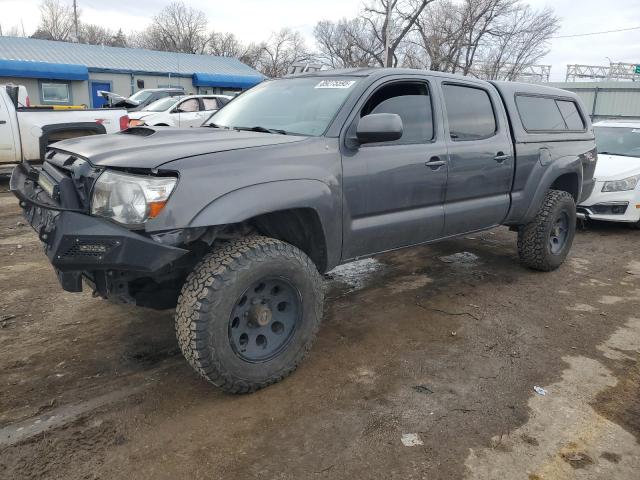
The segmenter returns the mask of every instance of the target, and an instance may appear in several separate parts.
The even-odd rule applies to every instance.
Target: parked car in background
[[[104,109],[58,110],[47,107],[41,108],[37,107],[27,108],[20,106],[29,103],[24,97],[27,90],[19,86],[2,86],[0,90],[0,173],[9,173],[17,163],[23,160],[42,161],[48,145],[58,141],[83,136],[117,132],[127,128],[129,120],[126,110],[122,109],[102,110]]]
[[[129,97],[125,97],[108,91],[100,91],[97,93],[107,100],[102,108],[126,108],[130,111],[135,111],[143,109],[148,105],[162,98],[184,95],[185,93],[184,88],[175,88],[170,88],[144,89],[135,93]]]
[[[224,95],[192,95],[190,96],[166,97],[155,102],[138,111],[129,113],[130,120],[129,125],[130,127],[147,125],[151,126],[192,127],[201,126],[204,121],[213,113],[230,101],[232,97]]]
[[[594,124],[594,129],[598,151],[598,162],[595,173],[595,186],[589,197],[578,206],[578,213],[582,218],[606,221],[625,222],[640,229],[640,121],[615,121],[607,120]]]
[[[21,201],[25,216],[40,236],[63,289],[79,293],[86,284],[94,294],[113,301],[157,308],[176,308],[176,334],[184,356],[200,375],[228,392],[247,393],[277,382],[292,372],[309,350],[322,319],[324,289],[321,274],[342,263],[396,249],[428,243],[504,225],[518,232],[517,247],[522,265],[546,272],[562,265],[574,240],[577,204],[590,191],[597,159],[593,131],[580,98],[573,92],[530,84],[485,81],[451,74],[416,70],[376,68],[318,72],[263,82],[242,94],[207,120],[208,128],[178,129],[150,127],[132,128],[107,138],[76,139],[52,146],[40,173],[23,164],[13,172],[10,188]]]

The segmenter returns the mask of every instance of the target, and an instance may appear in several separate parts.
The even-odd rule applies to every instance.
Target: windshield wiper
[[[267,128],[262,126],[254,126],[252,127],[234,127],[235,130],[240,131],[250,131],[268,133],[285,135],[288,133],[284,130]]]

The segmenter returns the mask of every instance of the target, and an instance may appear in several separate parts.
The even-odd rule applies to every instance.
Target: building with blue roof
[[[148,88],[181,87],[188,93],[210,94],[215,93],[230,94],[251,87],[264,79],[263,75],[235,58],[91,45],[13,37],[0,37],[0,82],[26,85],[32,103],[46,105],[85,105],[95,108],[101,107],[105,101],[97,92],[103,89],[127,97],[139,90]]]

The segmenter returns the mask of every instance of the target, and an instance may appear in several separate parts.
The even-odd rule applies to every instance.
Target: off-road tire
[[[519,229],[517,245],[521,263],[529,268],[542,271],[551,271],[557,269],[564,261],[569,252],[575,235],[576,225],[576,208],[574,199],[568,192],[556,190],[549,190],[546,195],[540,208],[533,220]],[[569,215],[569,230],[564,246],[558,254],[553,254],[550,249],[549,240],[554,223],[563,210]]]
[[[293,372],[309,350],[314,340],[322,318],[324,293],[322,280],[315,265],[302,251],[287,243],[271,238],[259,236],[249,236],[222,243],[218,245],[200,261],[188,276],[180,294],[176,311],[175,324],[178,342],[184,356],[192,367],[205,379],[225,391],[236,394],[253,392],[281,380]],[[265,275],[276,275],[287,280],[299,290],[302,306],[302,312],[299,323],[285,349],[274,358],[260,363],[249,363],[238,356],[231,345],[228,332],[231,312],[237,300],[253,282]]]

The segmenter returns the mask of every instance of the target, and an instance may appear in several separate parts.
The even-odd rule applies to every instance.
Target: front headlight
[[[177,182],[177,177],[157,177],[129,174],[106,170],[99,177],[94,185],[91,203],[91,214],[104,217],[128,226],[140,225],[149,219],[157,216],[164,207]]]
[[[602,192],[607,192],[626,191],[635,189],[637,185],[640,180],[640,175],[636,175],[621,180],[609,181],[605,182],[602,189]]]

